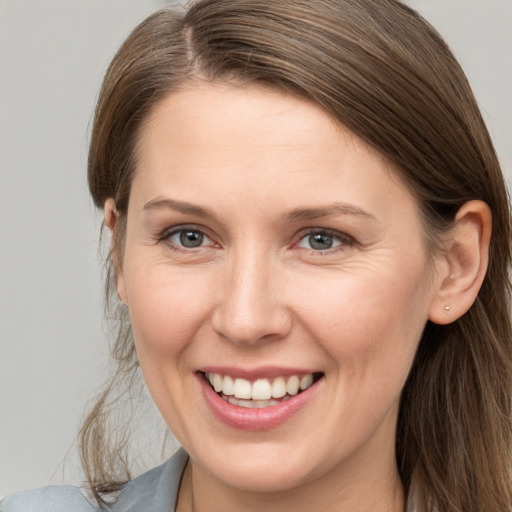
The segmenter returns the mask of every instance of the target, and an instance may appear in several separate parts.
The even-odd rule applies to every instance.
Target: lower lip
[[[314,383],[306,390],[277,405],[259,409],[254,409],[242,407],[230,404],[221,398],[211,387],[206,381],[202,373],[197,375],[202,389],[203,395],[208,405],[217,419],[223,423],[231,427],[242,430],[251,431],[258,431],[271,429],[283,424],[288,421],[291,417],[306,405],[308,401],[312,398],[317,389],[319,384],[323,379]]]

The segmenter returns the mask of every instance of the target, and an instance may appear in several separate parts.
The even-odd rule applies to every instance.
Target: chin
[[[215,468],[215,476],[226,485],[244,492],[252,492],[262,494],[284,492],[298,487],[308,481],[309,473],[304,473],[298,469],[295,464],[287,464],[271,467],[268,462],[264,463],[253,462],[248,464],[233,464],[231,467]]]
[[[325,466],[323,470],[315,465],[314,453],[305,453],[298,451],[292,446],[277,446],[273,443],[255,443],[241,443],[228,449],[219,450],[209,449],[207,453],[190,454],[195,462],[211,476],[225,485],[244,492],[265,493],[271,493],[284,492],[298,487],[317,477],[317,473],[329,472],[324,456],[322,466]]]

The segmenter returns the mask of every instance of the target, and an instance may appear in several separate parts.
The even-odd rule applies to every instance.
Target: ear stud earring
[[[451,308],[450,307],[449,305],[446,305],[444,308],[445,311],[448,312],[449,312]]]

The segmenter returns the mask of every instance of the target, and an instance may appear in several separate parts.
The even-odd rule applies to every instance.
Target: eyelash
[[[204,239],[210,240],[214,245],[214,243],[208,235],[203,228],[196,226],[179,226],[170,229],[166,229],[158,238],[158,242],[162,242],[169,241],[172,248],[176,250],[185,250],[185,251],[197,249],[202,249],[206,246],[201,245],[197,247],[190,247],[188,248],[175,242],[171,240],[173,236],[178,235],[182,235],[186,233],[196,233]]]
[[[355,245],[355,240],[350,236],[344,233],[324,228],[312,228],[301,232],[298,236],[298,240],[291,246],[301,248],[307,250],[312,253],[329,253],[341,250],[345,247],[349,247]],[[157,241],[160,242],[169,241],[169,245],[175,250],[179,250],[188,251],[204,249],[206,245],[200,245],[196,247],[186,247],[179,243],[171,240],[176,235],[180,235],[180,237],[186,233],[194,233],[202,237],[201,244],[205,239],[210,241],[212,245],[216,245],[208,235],[203,228],[196,226],[178,226],[164,231],[161,235],[159,235]],[[305,240],[309,238],[311,243],[311,237],[321,235],[332,240],[335,245],[324,249],[316,249],[312,247],[306,247],[299,245]]]
[[[331,239],[337,243],[333,246],[322,250],[317,250],[311,247],[301,247],[311,252],[324,254],[334,252],[338,250],[342,250],[343,248],[352,246],[355,244],[355,240],[348,235],[334,230],[323,228],[314,228],[301,232],[299,240],[295,245],[299,247],[301,243],[308,238],[310,239],[316,235],[322,235]]]

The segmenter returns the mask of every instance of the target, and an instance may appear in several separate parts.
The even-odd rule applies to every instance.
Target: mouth
[[[282,376],[271,378],[260,378],[253,381],[224,374],[208,372],[201,372],[205,380],[212,390],[223,400],[235,406],[252,409],[261,409],[274,407],[304,392],[324,376],[323,372],[317,372],[302,374]]]

